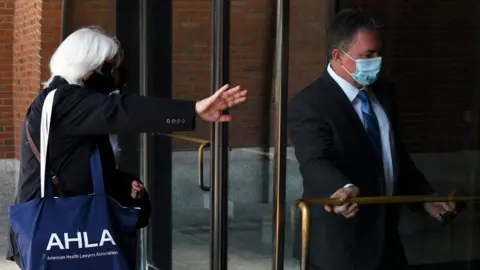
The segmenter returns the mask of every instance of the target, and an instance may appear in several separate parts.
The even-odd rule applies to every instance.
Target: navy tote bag
[[[135,226],[139,216],[139,210],[134,208],[125,208],[105,193],[100,156],[98,148],[94,148],[90,156],[90,164],[94,190],[94,194],[81,196],[53,198],[53,184],[50,175],[47,175],[46,160],[53,101],[56,89],[47,95],[42,110],[40,159],[41,171],[41,198],[32,200],[22,204],[14,205],[9,207],[9,215],[12,228],[16,235],[16,239],[20,253],[22,269],[27,270],[130,270],[135,269],[136,251],[136,231]]]

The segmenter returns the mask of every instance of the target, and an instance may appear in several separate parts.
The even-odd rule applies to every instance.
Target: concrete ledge
[[[8,206],[12,204],[16,191],[19,167],[19,162],[14,159],[0,159],[0,183],[2,187],[0,190],[0,239],[3,241],[0,241],[0,250],[1,254],[6,254],[7,236],[8,220],[6,216],[8,213]],[[0,269],[5,270],[10,270],[19,269],[15,263],[8,261],[4,260],[0,260]]]
[[[2,186],[0,190],[0,215],[4,215],[8,213],[8,206],[13,202],[17,187],[17,183],[19,167],[19,162],[14,159],[2,159],[0,162],[0,182]]]
[[[19,167],[19,161],[15,159],[0,159],[0,171],[18,171]]]

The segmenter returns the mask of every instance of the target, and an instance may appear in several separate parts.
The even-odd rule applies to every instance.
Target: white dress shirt
[[[393,190],[395,178],[394,167],[392,155],[393,151],[393,138],[390,127],[390,123],[388,117],[373,93],[372,92],[368,92],[371,102],[373,108],[377,118],[380,130],[383,162],[385,181],[386,195],[389,196],[393,194]],[[346,96],[350,101],[358,116],[364,125],[365,127],[365,121],[364,123],[361,107],[361,102],[358,96],[360,90],[336,74],[329,64],[327,68],[328,73],[344,92]]]

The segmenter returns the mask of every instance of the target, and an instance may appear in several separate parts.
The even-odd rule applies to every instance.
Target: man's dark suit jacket
[[[344,92],[325,70],[323,76],[297,94],[289,103],[288,124],[303,180],[303,198],[329,197],[337,190],[350,183],[360,188],[361,196],[375,196],[382,195],[380,188],[384,177],[376,165],[373,151],[364,126]],[[357,216],[349,220],[340,215],[325,212],[321,206],[312,209],[310,252],[310,264],[325,270],[373,270],[388,257],[400,265],[407,262],[397,233],[398,215],[397,207],[383,206],[360,206]],[[391,85],[377,81],[371,88],[389,118],[394,139],[393,152],[397,175],[394,187],[394,195],[421,194],[433,194],[434,190],[414,164],[398,136],[398,122],[395,109],[393,93]],[[297,229],[294,254],[296,258],[300,258],[300,225],[297,221]]]
[[[195,102],[142,97],[137,95],[110,95],[77,85],[69,85],[62,77],[55,77],[51,84],[38,95],[31,105],[27,116],[30,133],[35,144],[39,149],[40,143],[40,132],[41,112],[45,98],[52,90],[57,89],[54,100],[52,112],[51,132],[49,142],[48,161],[47,165],[57,176],[65,192],[69,196],[91,194],[93,191],[89,159],[93,147],[98,146],[101,158],[106,192],[124,206],[141,206],[141,215],[136,227],[145,227],[148,223],[150,212],[150,203],[147,195],[141,200],[134,200],[131,196],[131,184],[133,180],[141,180],[134,176],[116,169],[116,165],[113,152],[109,140],[109,134],[125,133],[160,132],[191,131],[195,126]],[[22,141],[20,152],[20,167],[18,187],[15,203],[20,204],[40,197],[40,166],[27,140],[25,128],[22,128]],[[7,259],[13,260],[18,254],[14,232],[10,231]]]

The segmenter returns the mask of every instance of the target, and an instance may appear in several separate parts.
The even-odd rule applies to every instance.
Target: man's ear
[[[344,54],[343,53],[340,49],[334,49],[332,52],[331,60],[334,62],[339,63],[340,63],[342,58]]]

